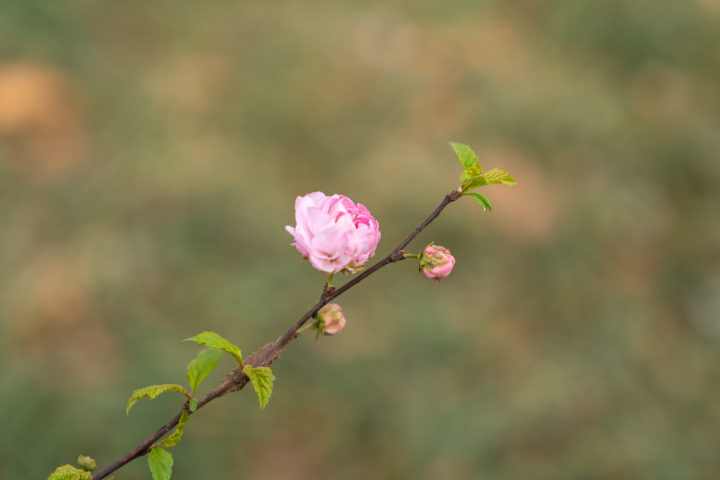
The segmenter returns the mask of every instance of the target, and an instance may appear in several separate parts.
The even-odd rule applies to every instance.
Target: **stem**
[[[404,257],[407,258],[419,258],[420,256],[420,254],[410,254],[404,253]]]
[[[296,331],[297,334],[299,334],[312,327],[312,323],[308,323],[301,328]]]
[[[325,305],[359,283],[366,278],[387,264],[403,260],[405,256],[402,250],[430,223],[439,215],[446,206],[455,201],[461,196],[462,190],[456,189],[447,194],[441,203],[420,225],[387,256],[369,268],[365,270],[351,281],[336,290],[325,289],[319,301],[288,330],[281,337],[266,345],[245,360],[244,365],[250,365],[254,368],[271,365],[280,355],[290,341],[299,337],[299,329]],[[109,466],[92,476],[92,480],[101,480],[128,463],[149,453],[154,443],[165,435],[179,422],[182,411],[133,450]],[[242,389],[249,381],[241,367],[237,367],[225,377],[217,387],[198,402],[196,412],[205,405],[213,400]],[[194,412],[189,412],[189,401],[183,407],[191,416]]]
[[[327,282],[325,286],[326,289],[328,289],[332,287],[332,282],[334,274],[335,273],[330,273]]]

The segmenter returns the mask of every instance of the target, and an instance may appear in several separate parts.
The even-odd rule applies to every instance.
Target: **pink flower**
[[[327,196],[320,192],[315,192],[302,197],[297,197],[295,205],[296,228],[286,226],[286,230],[294,237],[293,245],[298,249],[305,259],[309,259],[313,267],[328,274],[339,272],[347,273],[355,273],[363,269],[366,261],[374,256],[376,247],[381,237],[378,223],[363,205],[354,203],[347,197],[340,195]]]
[[[427,278],[439,281],[448,276],[454,267],[455,261],[449,250],[441,246],[430,245],[424,250],[420,256],[420,270]]]
[[[334,335],[341,331],[346,324],[346,320],[341,311],[341,307],[336,304],[328,304],[318,311],[318,327],[321,333],[325,335]]]

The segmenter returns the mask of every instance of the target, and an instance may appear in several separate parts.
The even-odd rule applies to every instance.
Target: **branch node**
[[[395,254],[393,254],[390,258],[390,262],[393,263],[400,261],[405,259],[405,256],[404,251],[401,250],[401,251]]]

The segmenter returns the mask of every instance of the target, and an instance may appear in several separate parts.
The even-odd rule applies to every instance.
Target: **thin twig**
[[[249,357],[244,363],[253,367],[268,366],[274,362],[290,341],[301,336],[296,332],[325,305],[359,283],[366,278],[384,266],[404,259],[403,250],[419,233],[439,215],[446,206],[460,198],[462,190],[458,189],[447,194],[441,204],[404,240],[387,256],[358,275],[346,284],[337,289],[332,287],[324,289],[319,301],[283,335],[274,341],[266,345]],[[177,425],[182,415],[182,411],[129,453],[99,472],[92,476],[92,480],[100,480],[132,461],[149,453],[155,443]],[[211,401],[241,389],[249,382],[240,365],[224,377],[224,379],[217,387],[198,402],[196,411]],[[187,401],[183,408],[191,416]]]

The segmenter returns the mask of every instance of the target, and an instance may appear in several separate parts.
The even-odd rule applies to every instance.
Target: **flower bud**
[[[345,325],[346,321],[341,311],[341,307],[336,304],[328,304],[319,310],[318,314],[317,327],[320,332],[325,335],[334,335],[341,331]]]
[[[434,280],[440,280],[448,276],[454,267],[455,261],[449,250],[441,246],[431,244],[423,251],[419,258],[420,271],[428,278]]]
[[[80,467],[87,471],[92,471],[96,468],[96,463],[94,459],[93,459],[88,456],[84,456],[80,455],[78,459],[78,463]]]

